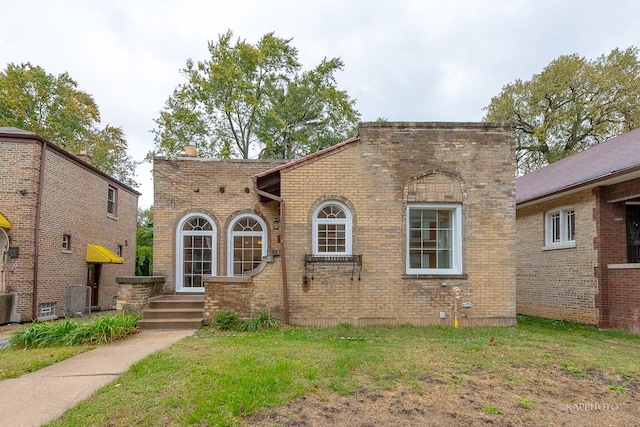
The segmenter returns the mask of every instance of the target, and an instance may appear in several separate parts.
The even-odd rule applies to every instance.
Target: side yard
[[[501,425],[632,425],[640,418],[640,366],[637,362],[640,346],[640,337],[613,331],[599,331],[589,327],[530,318],[520,318],[518,328],[477,328],[445,329],[437,327],[351,327],[347,325],[324,329],[287,328],[256,333],[224,332],[206,328],[166,350],[155,354],[134,365],[128,373],[64,415],[54,426],[91,425],[127,426],[134,425],[366,426],[385,425],[474,425],[490,423]]]

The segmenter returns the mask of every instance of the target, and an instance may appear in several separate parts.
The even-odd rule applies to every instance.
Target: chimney
[[[187,157],[198,157],[198,152],[196,147],[191,145],[188,145],[184,147],[184,156]]]
[[[76,157],[82,161],[90,165],[91,165],[91,155],[88,154],[86,150],[81,150],[80,153],[76,154]]]

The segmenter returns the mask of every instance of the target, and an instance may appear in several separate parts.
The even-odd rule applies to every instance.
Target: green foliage
[[[615,48],[609,55],[603,55],[594,60],[588,60],[575,54],[561,56],[550,63],[540,74],[536,74],[528,81],[517,80],[504,86],[501,91],[485,109],[487,121],[512,123],[516,126],[517,148],[517,167],[520,172],[528,172],[640,126],[640,64],[637,47],[631,47],[623,51]]]
[[[240,330],[253,332],[258,331],[272,329],[277,329],[282,325],[279,319],[273,316],[266,310],[260,310],[255,316],[240,323],[239,328]]]
[[[47,73],[40,66],[33,66],[29,63],[17,65],[10,63],[0,74],[0,126],[10,126],[34,132],[73,154],[85,151],[92,157],[91,164],[128,185],[135,186],[135,163],[127,153],[127,142],[121,128],[108,125],[102,128],[100,124],[100,112],[92,96],[78,89],[77,84],[66,72],[57,76]]]
[[[27,350],[17,347],[10,347],[0,350],[0,381],[5,379],[16,378],[26,373],[32,372],[73,356],[94,348],[91,344],[70,347],[53,347],[31,348]]]
[[[497,415],[502,414],[502,411],[500,409],[493,406],[488,405],[484,405],[482,408],[482,411],[487,414],[492,414]]]
[[[169,156],[179,155],[186,145],[194,145],[201,156],[225,158],[234,157],[247,158],[254,149],[264,158],[291,158],[307,154],[345,139],[352,134],[359,119],[359,114],[355,109],[355,102],[343,91],[337,89],[334,74],[345,66],[339,58],[325,59],[313,69],[302,72],[296,48],[291,45],[291,40],[279,38],[272,33],[265,34],[255,45],[239,39],[234,44],[232,31],[220,35],[217,41],[208,43],[210,59],[196,63],[189,59],[183,72],[188,82],[179,85],[170,96],[155,123],[154,133],[155,149],[148,157],[155,154]]]
[[[533,405],[528,399],[524,398],[521,398],[519,402],[519,406],[524,409],[533,409]]]
[[[11,346],[21,348],[36,348],[56,346],[68,346],[92,344],[100,344],[119,339],[136,332],[136,324],[139,319],[138,315],[132,314],[124,315],[116,314],[95,317],[89,320],[80,321],[68,318],[60,321],[39,323],[35,322],[22,330],[13,333],[10,339]]]
[[[609,388],[609,390],[616,392],[614,393],[619,393],[624,394],[622,393],[627,393],[628,390],[627,387],[620,385],[610,385]]]
[[[138,276],[147,276],[152,275],[153,269],[153,207],[146,209],[138,208],[138,214],[136,238],[136,265],[135,274]]]
[[[237,314],[233,311],[220,310],[215,313],[214,318],[214,323],[217,328],[221,330],[236,330],[239,326],[240,322]]]

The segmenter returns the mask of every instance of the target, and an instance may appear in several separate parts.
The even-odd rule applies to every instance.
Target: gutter
[[[285,218],[285,202],[282,198],[259,189],[257,183],[257,176],[253,176],[254,188],[256,193],[266,198],[279,202],[280,208],[280,222],[281,226],[280,237],[280,244],[282,275],[282,287],[284,311],[284,324],[290,324],[290,317],[289,298],[286,263],[285,226],[286,223]]]
[[[34,258],[33,279],[32,302],[32,318],[37,319],[37,306],[38,278],[40,229],[42,198],[45,173],[45,162],[47,147],[47,141],[41,138],[42,150],[40,158],[40,166],[37,198],[36,205],[35,231],[34,244]]]

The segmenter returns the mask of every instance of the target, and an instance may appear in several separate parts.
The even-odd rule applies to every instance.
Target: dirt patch
[[[333,426],[368,427],[392,425],[396,426],[457,425],[538,426],[542,425],[561,426],[589,425],[624,426],[638,425],[640,418],[640,395],[637,384],[625,384],[626,392],[621,393],[608,389],[611,384],[623,384],[623,380],[609,377],[598,372],[588,372],[583,376],[578,376],[560,367],[555,367],[543,372],[524,367],[515,367],[509,375],[486,376],[480,373],[467,375],[460,381],[449,382],[428,375],[419,379],[419,387],[400,386],[392,390],[360,390],[345,397],[324,391],[307,395],[289,404],[256,414],[244,420],[244,426],[275,426],[290,427]]]

